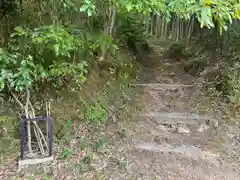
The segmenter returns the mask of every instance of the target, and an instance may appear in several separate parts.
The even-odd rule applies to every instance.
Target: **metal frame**
[[[36,118],[30,119],[26,119],[22,117],[21,116],[20,123],[20,160],[24,160],[24,138],[26,133],[25,130],[24,126],[24,122],[29,121],[48,121],[49,127],[49,155],[47,156],[45,156],[42,158],[47,157],[51,157],[52,155],[53,139],[53,121],[51,117],[43,116],[37,116]]]

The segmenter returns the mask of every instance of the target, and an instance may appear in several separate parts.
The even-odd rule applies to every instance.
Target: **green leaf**
[[[131,11],[133,7],[132,4],[127,4],[126,7],[127,11]]]
[[[0,77],[0,91],[4,89],[5,84],[4,83],[4,79]]]
[[[93,15],[93,12],[90,10],[87,11],[89,17]]]
[[[25,34],[25,30],[21,27],[17,26],[19,27],[15,27],[15,28],[14,31],[15,29],[15,34],[21,36]]]
[[[71,123],[72,124],[71,120],[67,120],[67,122],[65,124],[64,128],[66,129],[70,128]]]
[[[84,82],[86,79],[86,77],[82,75],[80,75],[79,78],[80,81]]]
[[[88,5],[85,4],[81,6],[79,10],[81,12],[86,12],[88,8]]]
[[[71,149],[67,148],[65,149],[63,149],[61,153],[61,158],[64,159],[65,159],[73,155],[73,151]]]

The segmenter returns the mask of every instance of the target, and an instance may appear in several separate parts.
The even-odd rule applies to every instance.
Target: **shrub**
[[[170,45],[167,51],[167,55],[169,58],[173,58],[177,60],[178,62],[180,59],[181,58],[186,58],[185,49],[186,49],[186,45],[183,43],[174,43]]]

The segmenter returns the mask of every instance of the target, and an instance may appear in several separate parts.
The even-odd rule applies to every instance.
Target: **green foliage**
[[[131,0],[117,1],[113,0],[109,1],[103,1],[103,4],[88,0],[85,0],[81,8],[81,12],[86,12],[90,17],[94,13],[102,11],[101,7],[108,6],[116,6],[118,11],[119,12],[128,13],[126,12],[147,14],[150,12],[155,12],[164,16],[169,20],[172,13],[176,14],[182,18],[189,19],[192,15],[196,16],[202,27],[206,27],[211,28],[215,27],[215,22],[218,22],[219,26],[220,34],[224,28],[226,31],[228,23],[232,23],[232,19],[240,19],[240,3],[235,0],[228,1],[214,0],[187,0],[189,1],[183,0],[170,0],[172,1],[166,0],[137,0],[139,1]]]
[[[53,51],[56,56],[63,56],[70,57],[70,52],[74,50],[78,46],[75,46],[74,37],[70,34],[68,33],[66,29],[61,26],[51,25],[49,26],[43,26],[39,28],[34,29],[34,31],[28,33],[31,35],[31,40],[38,50],[39,53],[43,53],[44,49],[46,48],[52,51]]]
[[[123,41],[131,39],[133,42],[142,43],[146,42],[148,36],[145,31],[144,26],[144,22],[136,13],[148,14],[150,12],[157,12],[168,18],[172,12],[183,18],[188,19],[195,14],[201,25],[211,28],[218,24],[221,34],[223,28],[226,29],[228,23],[231,23],[233,18],[239,18],[239,3],[236,1],[226,1],[212,0],[198,1],[194,0],[184,1],[153,0],[141,1],[103,1],[99,2],[92,0],[86,0],[80,3],[70,0],[58,1],[58,3],[54,1],[46,2],[42,2],[42,10],[47,10],[48,4],[52,9],[53,21],[54,25],[42,25],[32,30],[20,27],[16,27],[14,32],[9,39],[8,47],[1,50],[1,67],[0,86],[2,90],[6,81],[11,89],[18,91],[23,91],[26,87],[30,87],[40,80],[53,76],[70,76],[77,80],[85,80],[86,68],[86,64],[83,60],[75,62],[76,54],[80,50],[81,54],[91,54],[93,51],[98,50],[104,53],[109,53],[109,51],[117,52],[119,50],[114,42],[113,37],[102,33],[105,29],[101,29],[100,34],[97,38],[90,33],[86,34],[86,36],[82,36],[81,33],[72,34],[73,30],[79,30],[79,28],[73,28],[65,27],[60,23],[60,17],[63,13],[68,14],[69,18],[83,13],[87,14],[90,21],[94,19],[92,16],[102,16],[104,21],[108,21],[110,17],[106,10],[107,8],[116,7],[118,16],[116,20],[120,36]],[[69,19],[64,17],[64,21]],[[74,11],[69,14],[68,11]],[[89,29],[91,25],[87,25]]]
[[[4,87],[4,80],[8,84],[10,88],[16,91],[23,91],[26,87],[30,87],[39,81],[43,79],[47,79],[49,77],[63,77],[70,76],[81,82],[85,80],[84,76],[87,72],[86,70],[87,64],[85,61],[77,62],[73,63],[70,61],[72,57],[72,53],[80,46],[71,34],[68,33],[63,27],[59,26],[51,26],[40,27],[33,30],[24,29],[20,27],[16,27],[14,32],[11,36],[8,47],[10,48],[0,50],[1,69],[0,84],[2,90]],[[50,55],[51,59],[48,59]]]
[[[240,28],[239,24],[234,24],[236,25],[231,25],[228,29],[228,31],[223,33],[223,35],[222,39],[219,40],[222,41],[223,46],[220,46],[219,51],[220,51],[227,56],[231,63],[232,62],[240,61],[240,40],[239,42],[240,36]]]
[[[165,0],[143,0],[145,1],[140,0],[137,1],[133,0],[125,1],[127,0],[123,1],[115,1],[117,7],[119,7],[122,11],[133,12],[139,12],[145,14],[150,13],[148,12],[154,11],[160,13],[165,13],[165,15],[168,11],[167,5]]]
[[[70,57],[70,52],[74,50],[78,46],[75,46],[74,37],[70,34],[68,33],[66,29],[61,26],[53,25],[49,25],[51,26],[42,26],[39,28],[35,28],[34,30],[24,29],[21,27],[16,27],[14,33],[11,34],[10,45],[9,43],[9,48],[14,51],[19,51],[21,52],[23,56],[29,54],[33,53],[33,49],[37,49],[37,53],[35,50],[34,52],[35,54],[36,52],[40,59],[46,49],[50,50],[53,54],[57,56],[61,56]],[[19,45],[22,45],[25,44],[25,46],[20,48],[19,49]]]
[[[125,8],[128,12],[141,12],[146,13],[150,11],[156,12],[162,14],[169,19],[171,13],[174,13],[183,18],[188,19],[193,15],[195,15],[200,23],[202,27],[206,27],[211,28],[215,27],[215,22],[218,22],[219,26],[220,33],[222,33],[222,29],[227,29],[227,24],[232,23],[232,19],[238,19],[240,18],[239,14],[240,10],[239,2],[234,0],[230,1],[212,0],[187,0],[189,1],[181,0],[176,0],[172,1],[166,0],[156,1],[158,0],[139,1],[135,1],[121,1],[116,3],[124,12]]]
[[[198,74],[199,75],[204,78],[206,82],[204,83],[207,88],[213,88],[216,90],[211,92],[213,94],[221,95],[221,97],[227,97],[232,104],[238,104],[240,101],[239,95],[240,89],[239,85],[240,73],[239,75],[240,70],[239,66],[240,58],[240,44],[239,40],[240,36],[240,27],[238,23],[229,26],[227,31],[222,33],[221,37],[216,29],[210,30],[203,33],[196,40],[193,45],[194,58],[189,60],[185,65],[184,69],[194,75]]]
[[[0,16],[1,18],[6,17],[18,15],[16,14],[19,13],[20,9],[20,3],[16,0],[2,0],[0,4]]]
[[[96,6],[94,1],[92,0],[86,0],[82,3],[84,4],[80,7],[79,11],[82,12],[86,12],[88,16],[92,16],[96,11]]]
[[[200,23],[201,27],[206,27],[211,28],[215,27],[215,22],[218,22],[220,35],[221,33],[222,35],[222,29],[227,29],[227,25],[228,23],[232,23],[232,19],[235,18],[240,18],[236,16],[236,11],[238,11],[235,6],[236,6],[237,2],[235,1],[227,1],[211,0],[207,0],[199,1],[193,0],[187,1],[181,0],[179,1],[171,1],[169,4],[171,11],[174,12],[181,17],[185,17],[183,18],[188,19],[192,16],[190,15],[195,15]]]
[[[105,33],[101,32],[101,33],[96,35],[95,37],[94,35],[95,45],[96,43],[95,49],[105,54],[105,53],[109,53],[108,54],[113,56],[117,54],[119,49],[115,42],[114,41],[113,37]]]
[[[147,33],[144,25],[144,21],[140,19],[134,14],[129,13],[127,14],[120,14],[118,18],[117,24],[119,36],[120,38],[120,42],[122,42],[124,46],[130,39],[130,41],[142,44],[146,43],[147,39],[149,38],[149,34]]]
[[[240,37],[240,26],[237,24],[232,24],[234,25],[229,25],[228,30],[229,31],[224,32],[221,37],[218,35],[218,31],[215,30],[217,29],[212,29],[201,34],[202,35],[197,35],[197,37],[194,43],[195,47],[194,52],[196,52],[196,54],[201,54],[205,51],[210,52],[217,52],[222,55],[229,58],[229,60],[234,59],[238,59],[240,48],[240,43],[238,40]]]
[[[60,64],[55,62],[54,64],[50,66],[49,75],[55,77],[65,77],[69,75],[79,84],[85,81],[86,80],[85,75],[88,71],[87,72],[86,67],[89,65],[84,61],[81,63],[62,63]]]
[[[88,107],[87,108],[84,114],[84,117],[86,121],[88,121],[96,123],[103,123],[107,121],[108,117],[108,112],[99,104],[97,103],[93,105]]]

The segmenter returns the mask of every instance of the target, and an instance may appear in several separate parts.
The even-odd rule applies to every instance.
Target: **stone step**
[[[150,88],[158,90],[156,89],[172,89],[172,90],[180,88],[184,88],[195,87],[195,85],[193,84],[189,85],[183,84],[168,84],[154,83],[151,83],[147,84],[135,84],[135,86],[141,86]]]
[[[170,145],[172,144],[164,143],[159,145],[159,144],[144,142],[145,143],[138,144],[134,146],[135,148],[141,150],[145,150],[160,153],[172,153],[179,154],[190,157],[191,158],[195,160],[204,159],[211,162],[215,164],[215,163],[218,164],[218,161],[216,160],[219,156],[218,154],[214,154],[203,150],[202,149],[195,146],[186,145],[176,146]]]
[[[157,123],[164,124],[197,124],[201,123],[201,124],[207,121],[214,122],[215,122],[216,124],[217,120],[213,118],[208,116],[195,114],[187,113],[175,113],[163,112],[161,113],[151,112],[149,113],[142,113],[138,116],[143,117],[148,117],[157,122]]]

